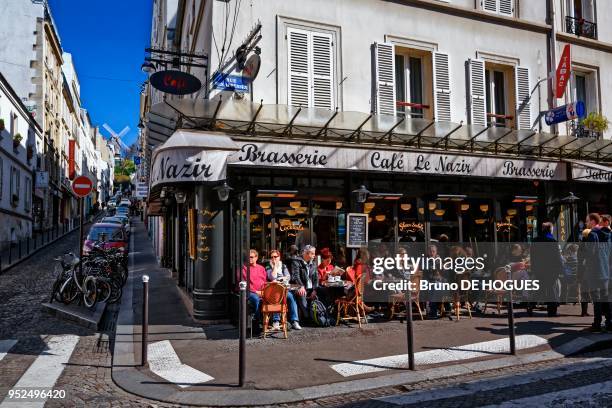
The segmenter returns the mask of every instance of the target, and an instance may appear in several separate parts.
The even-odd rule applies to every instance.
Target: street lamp
[[[228,185],[226,181],[224,181],[222,185],[213,188],[213,190],[217,191],[218,197],[221,202],[224,202],[228,200],[230,192],[234,189]]]
[[[186,193],[183,191],[176,191],[174,195],[175,195],[176,202],[179,204],[184,204],[186,201]]]
[[[145,61],[141,66],[142,73],[143,72],[149,74],[155,71],[156,69],[155,65],[151,62],[149,61]]]
[[[366,201],[368,196],[371,192],[363,185],[362,184],[359,188],[351,192],[354,194],[354,195],[356,202],[362,204]]]

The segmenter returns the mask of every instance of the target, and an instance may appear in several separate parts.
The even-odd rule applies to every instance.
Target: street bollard
[[[30,237],[27,237],[26,240],[26,254],[29,254],[30,252]]]
[[[148,334],[148,296],[149,276],[144,274],[142,278],[143,286],[143,296],[142,319],[142,333],[141,366],[145,366],[147,362]]]
[[[8,251],[8,265],[11,265],[12,261],[12,240],[9,244]]]
[[[411,294],[412,292],[410,286],[409,287],[407,293],[406,311],[407,323],[407,336],[408,356],[409,370],[415,371],[414,346],[413,320],[412,311],[412,298]]]
[[[516,355],[515,329],[514,320],[513,303],[512,290],[509,290],[509,299],[507,311],[508,315],[509,336],[510,346],[510,352],[512,355]],[[508,280],[512,279],[511,273],[512,274],[511,268],[508,268]]]
[[[20,238],[18,245],[18,259],[21,259],[22,255],[22,241]]]
[[[245,382],[246,370],[246,337],[247,315],[247,300],[246,291],[247,285],[246,281],[242,281],[239,283],[240,295],[240,303],[239,312],[240,316],[239,323],[239,386],[243,387]]]

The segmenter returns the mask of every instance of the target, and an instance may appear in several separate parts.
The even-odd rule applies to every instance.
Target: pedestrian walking
[[[530,253],[531,259],[531,266],[534,278],[539,280],[541,289],[539,293],[541,299],[545,301],[547,305],[547,312],[549,317],[553,317],[557,316],[557,310],[560,299],[561,279],[563,275],[564,263],[557,241],[553,235],[553,224],[545,221],[542,225],[541,235],[534,240],[534,245]]]
[[[590,330],[594,332],[601,332],[602,328],[602,321],[605,316],[605,327],[607,331],[612,331],[612,325],[610,305],[608,297],[609,293],[610,271],[610,251],[612,247],[612,235],[609,231],[609,228],[603,228],[601,217],[598,213],[592,213],[587,216],[587,228],[591,228],[586,240],[585,277],[589,280],[591,296],[594,304],[594,320]]]

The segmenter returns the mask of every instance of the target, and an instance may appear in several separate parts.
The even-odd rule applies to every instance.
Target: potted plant
[[[18,133],[14,135],[13,140],[13,148],[16,150],[23,138],[23,136],[19,133]]]
[[[596,133],[601,134],[607,130],[609,126],[609,121],[605,116],[600,113],[596,112],[590,112],[587,116],[582,123],[583,126],[591,131]]]

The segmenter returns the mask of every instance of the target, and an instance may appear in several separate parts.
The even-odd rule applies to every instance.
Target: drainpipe
[[[548,35],[547,48],[548,59],[547,66],[547,70],[551,75],[549,80],[548,93],[548,106],[549,110],[554,109],[557,105],[554,88],[555,81],[555,77],[554,73],[556,69],[556,52],[557,48],[556,33],[556,25],[555,0],[548,0],[547,5],[547,22],[551,27]],[[558,134],[558,129],[557,125],[552,125],[550,128],[551,133]]]

